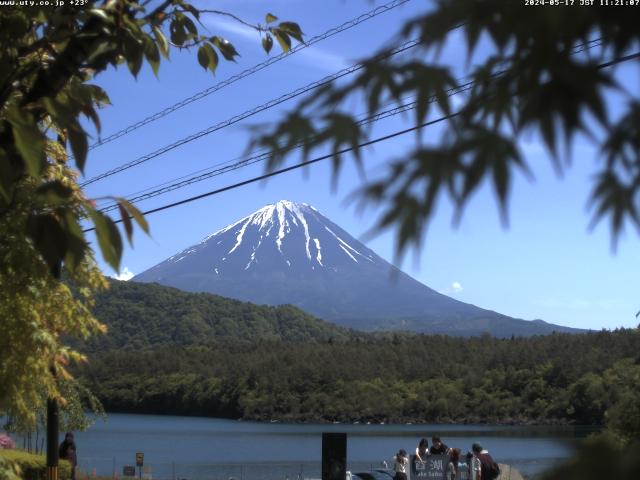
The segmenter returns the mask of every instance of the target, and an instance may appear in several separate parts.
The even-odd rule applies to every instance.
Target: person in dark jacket
[[[432,438],[432,445],[429,450],[429,453],[433,455],[438,455],[449,454],[449,447],[442,442],[439,436],[434,435]]]
[[[472,449],[474,457],[472,470],[473,474],[472,480],[495,480],[500,474],[500,469],[498,464],[494,460],[487,450],[484,449],[481,444],[477,442],[473,444]]]
[[[71,474],[71,480],[75,480],[75,471],[77,464],[77,450],[76,445],[74,440],[74,436],[72,432],[66,432],[64,441],[60,444],[59,451],[59,458],[67,460],[71,465],[72,469]]]

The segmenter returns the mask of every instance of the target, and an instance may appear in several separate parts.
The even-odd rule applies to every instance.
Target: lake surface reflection
[[[121,473],[123,465],[135,465],[135,452],[142,452],[153,478],[222,479],[251,480],[256,477],[280,479],[319,478],[322,432],[344,432],[348,434],[348,468],[353,471],[378,468],[383,460],[390,463],[391,457],[401,448],[413,453],[420,438],[438,434],[449,447],[457,447],[466,452],[474,441],[479,441],[499,463],[509,463],[531,478],[570,455],[578,440],[594,430],[586,427],[499,426],[483,425],[426,425],[302,424],[262,423],[192,417],[110,414],[106,422],[99,421],[88,430],[76,434],[80,466],[90,472],[95,468],[97,475],[110,475],[114,472]]]

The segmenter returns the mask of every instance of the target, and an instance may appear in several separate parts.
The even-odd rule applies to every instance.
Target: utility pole
[[[47,401],[47,480],[58,480],[58,453],[59,412],[58,403],[55,398],[48,398]]]
[[[59,454],[58,450],[59,428],[59,408],[57,399],[51,397],[47,399],[47,462],[47,480],[59,480],[58,467]],[[52,276],[59,282],[61,275],[61,262],[58,262],[52,269]],[[50,371],[55,381],[56,375],[55,366],[53,364]]]

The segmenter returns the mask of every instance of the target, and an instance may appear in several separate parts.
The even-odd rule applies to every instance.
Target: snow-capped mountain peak
[[[290,303],[321,318],[346,326],[364,329],[405,329],[463,334],[478,334],[486,330],[496,331],[501,336],[515,334],[519,332],[540,333],[541,327],[521,320],[517,320],[455,300],[439,293],[398,270],[309,205],[282,200],[266,206],[203,239],[203,240],[136,276],[133,280],[140,282],[155,282],[189,291],[208,292],[257,303],[275,305]],[[557,326],[544,326],[547,330]]]
[[[280,264],[289,268],[338,268],[338,264],[347,259],[356,263],[375,260],[375,254],[362,246],[349,241],[351,237],[323,216],[313,207],[305,203],[297,203],[286,200],[281,200],[275,203],[267,205],[234,223],[206,237],[197,245],[191,247],[167,260],[175,263],[184,261],[188,256],[204,250],[216,250],[215,255],[207,255],[219,275],[225,270],[223,267],[240,259],[245,262],[245,269],[254,268],[264,261],[264,255],[270,256],[274,247],[280,255]],[[272,261],[268,261],[270,268],[274,266]]]

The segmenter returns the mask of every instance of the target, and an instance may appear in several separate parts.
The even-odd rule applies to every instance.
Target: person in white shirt
[[[418,447],[416,449],[416,460],[422,463],[425,463],[426,459],[429,454],[428,446],[428,442],[426,438],[422,438],[419,443]]]
[[[471,462],[471,480],[482,480],[481,465],[481,461],[479,455],[483,449],[479,443],[474,443],[472,447],[473,455]]]
[[[407,471],[409,463],[405,449],[401,449],[394,457],[394,469],[395,473],[394,480],[407,480]]]

